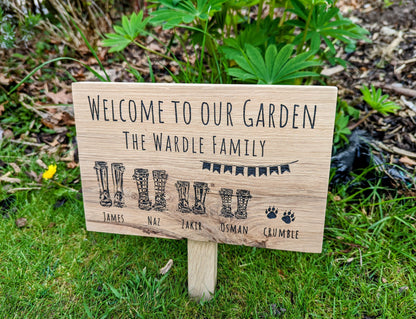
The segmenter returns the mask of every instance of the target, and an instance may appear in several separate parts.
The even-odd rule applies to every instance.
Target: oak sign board
[[[322,244],[337,89],[333,87],[308,86],[226,85],[127,83],[84,83],[73,83],[73,95],[87,231],[93,231],[177,239],[186,238],[194,240],[307,252],[321,252]]]

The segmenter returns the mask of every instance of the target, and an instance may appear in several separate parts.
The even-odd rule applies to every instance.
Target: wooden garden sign
[[[87,229],[93,231],[177,239],[186,238],[190,240],[189,252],[192,256],[202,252],[202,257],[189,258],[189,271],[193,273],[205,267],[209,269],[214,285],[216,276],[216,243],[224,243],[294,251],[319,253],[322,248],[323,233],[337,91],[336,87],[297,86],[221,85],[125,83],[84,83],[73,83],[73,93],[86,222]],[[211,252],[211,258],[206,256],[206,250]],[[200,278],[189,280],[199,282]]]

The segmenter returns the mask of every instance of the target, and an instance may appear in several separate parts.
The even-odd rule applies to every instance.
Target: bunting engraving
[[[240,175],[250,177],[252,176],[255,177],[267,176],[283,174],[292,172],[290,166],[294,164],[299,162],[299,159],[288,163],[268,165],[266,166],[263,165],[259,166],[243,166],[227,164],[207,161],[202,161],[202,170],[207,170],[213,172],[213,173],[224,174],[228,173],[236,176]]]

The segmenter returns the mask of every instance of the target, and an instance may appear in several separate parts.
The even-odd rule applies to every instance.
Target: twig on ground
[[[416,90],[402,87],[389,84],[384,84],[377,82],[373,84],[376,87],[381,87],[381,88],[393,91],[396,93],[404,95],[411,97],[416,97]]]
[[[19,188],[14,188],[7,191],[10,195],[11,194],[15,193],[19,191],[34,190],[38,190],[42,188],[40,187],[21,187]]]
[[[51,181],[60,187],[65,188],[69,190],[74,192],[78,192],[79,191],[75,189],[64,185],[56,181]]]
[[[397,154],[397,155],[406,156],[412,158],[416,158],[416,153],[405,150],[402,149],[395,146],[388,146],[383,143],[379,141],[374,141],[372,144],[373,147],[377,147],[381,149],[390,153]]]
[[[378,112],[375,110],[373,110],[369,112],[362,118],[356,123],[349,126],[348,127],[351,131],[358,127],[360,125],[364,122],[372,115]]]
[[[47,144],[41,143],[35,143],[23,141],[15,140],[10,139],[9,141],[13,143],[26,145],[31,146],[42,147],[46,145]]]

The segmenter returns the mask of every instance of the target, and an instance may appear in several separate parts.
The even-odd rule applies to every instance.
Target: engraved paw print
[[[283,221],[287,224],[289,224],[295,220],[295,216],[294,215],[295,213],[290,210],[288,211],[286,213],[286,210],[283,214],[282,219],[281,217],[282,221]]]
[[[269,208],[267,208],[265,212],[267,217],[270,219],[272,219],[276,218],[278,213],[278,208],[277,210],[274,206],[272,207],[269,206]]]

